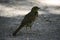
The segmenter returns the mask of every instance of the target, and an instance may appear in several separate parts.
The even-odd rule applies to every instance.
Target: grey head
[[[31,11],[38,11],[40,8],[36,6],[34,6]]]

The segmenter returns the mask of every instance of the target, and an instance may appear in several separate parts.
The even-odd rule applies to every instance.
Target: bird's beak
[[[38,8],[38,10],[41,10],[41,8]]]

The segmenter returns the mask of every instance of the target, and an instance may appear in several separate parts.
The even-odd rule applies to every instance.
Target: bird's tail
[[[14,37],[18,31],[24,26],[22,25],[20,25],[13,34]]]

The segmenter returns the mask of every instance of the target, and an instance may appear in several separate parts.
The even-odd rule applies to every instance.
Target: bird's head
[[[31,11],[37,12],[40,8],[36,6],[34,6]]]

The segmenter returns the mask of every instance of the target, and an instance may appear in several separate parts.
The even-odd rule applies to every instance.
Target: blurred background
[[[60,33],[60,0],[0,0],[0,40],[60,40],[60,35],[59,37]],[[13,37],[12,34],[16,29],[17,27],[18,29],[18,27],[26,14],[27,14],[32,10],[30,9],[34,6],[37,6],[41,8],[38,12],[39,12],[38,16],[39,15],[38,17],[32,26],[32,31],[29,30],[29,27],[27,32],[25,28],[24,28],[18,33],[16,37]],[[28,31],[28,35],[27,33]]]

